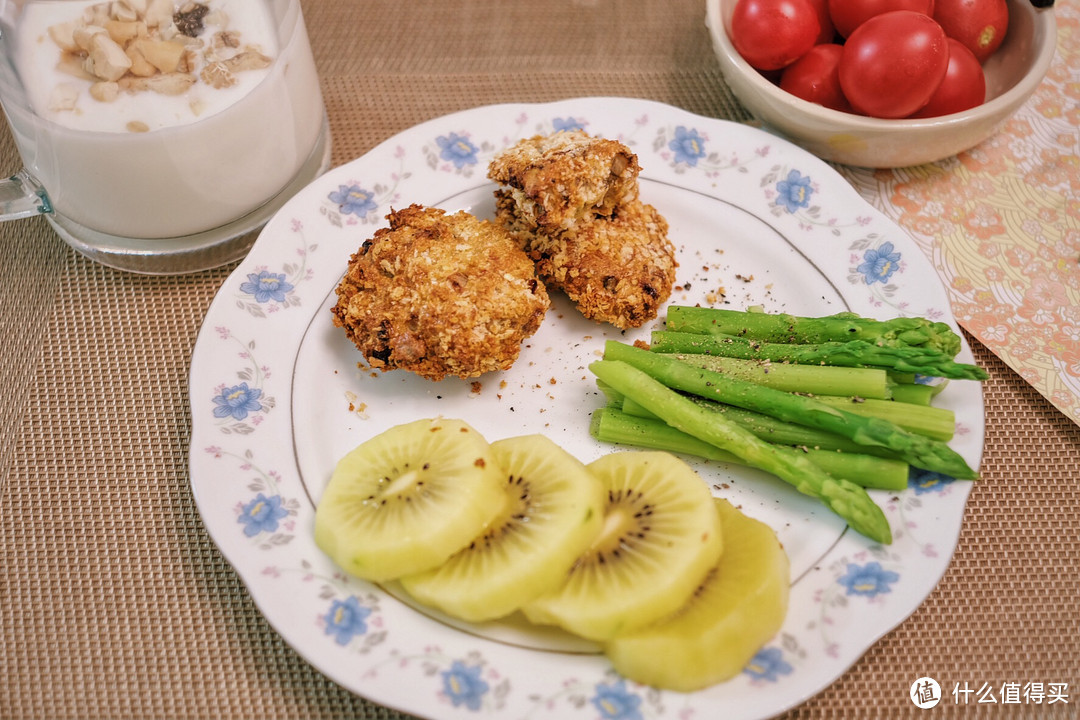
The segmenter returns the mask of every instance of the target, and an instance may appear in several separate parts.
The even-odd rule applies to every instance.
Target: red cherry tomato
[[[815,11],[809,0],[738,0],[734,9],[731,23],[732,41],[737,51],[751,66],[764,71],[783,68],[810,50],[813,46],[820,31],[820,25]]]
[[[846,41],[838,69],[841,88],[856,112],[880,118],[902,118],[910,115],[926,104],[946,74],[949,58],[947,39],[941,27],[928,15],[911,11],[891,11],[871,18],[860,25]]]
[[[970,50],[956,39],[948,38],[950,56],[946,75],[926,105],[910,117],[917,118],[937,117],[963,111],[984,103],[986,88],[985,79],[981,65]]]
[[[898,10],[908,10],[930,15],[935,7],[935,0],[827,0],[833,24],[837,32],[846,39],[860,25],[868,19],[886,12]]]
[[[942,27],[948,36],[958,40],[970,49],[980,63],[984,62],[1001,44],[1008,28],[1009,16],[1006,0],[936,0],[933,16]]]
[[[839,84],[838,66],[843,50],[842,46],[835,44],[819,44],[793,63],[784,69],[779,85],[784,90],[805,100],[833,109],[845,112],[851,112],[852,108],[843,93]]]
[[[829,0],[809,0],[817,15],[819,23],[820,30],[816,40],[816,44],[834,43],[836,31],[831,19],[831,15],[829,9]]]

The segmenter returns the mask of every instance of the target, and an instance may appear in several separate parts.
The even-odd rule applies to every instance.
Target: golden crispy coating
[[[640,170],[636,155],[620,142],[590,136],[582,131],[561,131],[548,136],[536,136],[519,142],[495,157],[489,166],[488,178],[508,187],[515,197],[522,218],[549,233],[570,229],[579,219],[594,215],[610,216],[619,204],[637,198],[637,176]]]
[[[536,276],[535,265],[503,228],[463,212],[448,214],[441,210],[414,205],[388,214],[390,228],[381,228],[352,255],[346,272],[337,289],[338,301],[332,309],[334,325],[343,328],[372,367],[388,370],[403,368],[434,381],[449,375],[468,379],[490,371],[508,369],[519,355],[523,340],[537,331],[550,304],[546,289]]]
[[[519,215],[512,193],[496,190],[496,220],[504,225],[536,262],[537,269],[549,288],[562,290],[585,317],[611,324],[622,329],[638,327],[656,317],[660,306],[669,298],[674,283],[677,265],[674,246],[667,237],[668,222],[651,206],[636,200],[618,205],[612,217],[593,217],[579,220],[571,230],[553,236],[536,231]]]

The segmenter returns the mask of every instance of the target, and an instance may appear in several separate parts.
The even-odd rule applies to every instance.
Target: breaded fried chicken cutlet
[[[534,136],[506,149],[489,164],[489,179],[508,187],[516,202],[520,217],[546,232],[552,233],[572,229],[576,221],[596,215],[609,216],[620,203],[638,198],[637,176],[640,170],[636,155],[621,143],[600,138],[593,138],[582,131],[562,131],[549,136]]]
[[[468,379],[490,371],[509,369],[519,355],[522,342],[538,330],[550,303],[544,285],[538,280],[533,262],[503,227],[461,211],[451,215],[440,209],[412,206],[388,214],[389,228],[381,228],[354,253],[337,291],[338,301],[332,309],[334,326],[342,327],[372,367],[383,370],[404,369],[435,381],[450,375]]]
[[[638,199],[638,158],[619,142],[590,137],[580,130],[524,140],[493,159],[488,175],[505,186],[495,191],[497,222],[506,228],[535,262],[541,277],[551,290],[562,290],[585,317],[625,329],[639,327],[655,317],[673,289],[677,265],[674,246],[667,237],[668,224],[656,209]]]
[[[667,221],[651,206],[637,200],[619,206],[610,218],[596,216],[578,221],[573,229],[554,238],[531,229],[516,216],[512,197],[499,190],[496,194],[496,217],[527,250],[535,262],[540,276],[549,287],[563,291],[585,317],[611,324],[621,329],[637,327],[657,316],[660,305],[669,298],[675,279],[674,247],[667,238]]]

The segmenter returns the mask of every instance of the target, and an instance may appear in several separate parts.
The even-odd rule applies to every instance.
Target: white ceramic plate
[[[349,690],[382,704],[427,717],[631,718],[688,717],[763,718],[798,704],[833,682],[878,639],[915,610],[940,579],[955,547],[970,484],[920,474],[902,494],[875,493],[893,527],[895,542],[883,548],[850,531],[829,512],[766,475],[720,464],[693,463],[710,486],[777,530],[792,560],[791,609],[782,630],[735,679],[694,694],[659,692],[625,681],[587,644],[511,621],[477,627],[455,623],[410,605],[397,591],[345,577],[317,548],[312,539],[314,508],[336,460],[362,441],[399,422],[437,415],[466,419],[490,439],[532,432],[544,432],[585,462],[615,449],[593,441],[588,435],[589,413],[603,403],[586,368],[608,338],[643,338],[663,320],[629,333],[583,320],[560,295],[512,370],[471,381],[428,382],[401,371],[381,374],[358,367],[359,353],[329,319],[335,288],[351,254],[384,223],[389,208],[418,203],[491,216],[494,201],[485,168],[494,153],[520,138],[573,126],[623,142],[639,155],[642,197],[666,215],[681,267],[672,302],[750,305],[814,316],[849,309],[871,316],[921,315],[951,322],[945,291],[919,248],[894,224],[869,206],[827,165],[798,148],[761,131],[647,101],[591,97],[542,105],[498,105],[457,113],[411,128],[310,184],[277,213],[211,305],[192,357],[190,383],[192,420],[191,482],[204,523],[272,626],[313,666]],[[953,382],[937,401],[955,411],[959,429],[952,446],[977,468],[984,438],[981,391],[975,383]]]

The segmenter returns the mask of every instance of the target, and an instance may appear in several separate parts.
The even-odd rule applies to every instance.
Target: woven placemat
[[[86,261],[65,247],[41,218],[0,225],[4,262],[0,264],[0,639],[0,718],[401,718],[402,714],[370,703],[334,685],[293,652],[267,623],[207,534],[194,504],[188,477],[187,365],[204,313],[231,267],[180,277],[144,277],[117,272]],[[978,362],[992,374],[984,389],[988,427],[981,479],[972,492],[955,557],[937,589],[911,617],[879,642],[838,681],[784,718],[971,717],[1075,717],[1080,700],[1080,431],[981,345],[972,344]],[[746,120],[711,59],[699,2],[588,0],[536,3],[367,1],[362,3],[304,3],[331,121],[337,165],[413,124],[453,111],[497,102],[541,102],[586,95],[622,95],[663,101],[701,114]],[[919,711],[908,700],[909,684],[922,674],[936,677],[948,691],[955,684],[1068,683],[1069,705],[956,705],[950,694],[934,711]],[[6,133],[0,146],[1,169],[12,172],[19,165]]]

